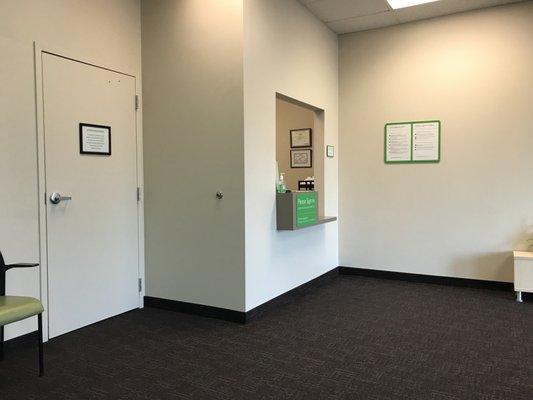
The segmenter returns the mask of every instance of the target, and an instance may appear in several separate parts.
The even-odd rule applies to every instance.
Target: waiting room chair
[[[38,322],[38,339],[39,361],[39,376],[43,376],[44,372],[43,351],[42,314],[44,309],[40,301],[34,298],[29,297],[9,296],[5,296],[6,278],[6,273],[9,269],[16,268],[29,268],[38,266],[40,264],[16,264],[6,265],[0,251],[0,360],[3,360],[4,354],[3,348],[4,344],[4,326],[30,317],[37,316]]]

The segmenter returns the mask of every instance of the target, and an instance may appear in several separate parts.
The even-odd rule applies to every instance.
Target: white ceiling
[[[379,28],[429,18],[457,13],[470,10],[518,2],[523,0],[442,0],[411,7],[396,10],[392,10],[386,0],[298,0],[303,4],[316,16],[325,23],[334,31],[340,34]]]

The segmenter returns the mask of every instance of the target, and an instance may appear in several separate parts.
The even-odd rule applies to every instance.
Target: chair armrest
[[[5,268],[6,271],[13,268],[30,268],[35,267],[40,265],[37,263],[16,263],[18,264],[14,264],[6,265]]]

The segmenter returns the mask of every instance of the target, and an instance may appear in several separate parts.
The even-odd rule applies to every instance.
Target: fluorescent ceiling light
[[[438,1],[439,0],[386,0],[393,9],[397,9],[409,7],[427,3]]]

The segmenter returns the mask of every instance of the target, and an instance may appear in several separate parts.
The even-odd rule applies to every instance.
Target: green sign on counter
[[[296,223],[297,227],[303,227],[309,225],[316,224],[318,215],[317,208],[317,192],[309,192],[307,193],[298,193],[296,196]]]

